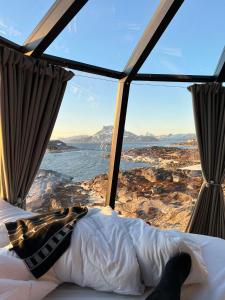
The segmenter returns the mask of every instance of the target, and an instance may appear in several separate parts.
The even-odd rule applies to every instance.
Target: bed
[[[201,244],[203,248],[203,255],[205,259],[208,269],[209,273],[209,277],[207,282],[203,284],[199,284],[191,285],[182,289],[182,295],[181,300],[225,300],[225,241],[221,239],[217,238],[200,235],[191,234],[193,238]],[[58,300],[81,299],[86,300],[109,299],[109,300],[114,299],[122,300],[128,299],[132,300],[137,299],[143,300],[151,291],[147,291],[143,296],[128,296],[118,295],[111,293],[104,293],[95,291],[91,289],[83,288],[70,284],[64,284],[60,286],[45,298],[47,300]]]
[[[186,286],[182,291],[182,300],[225,300],[225,241],[221,239],[217,238],[191,234],[186,234],[190,236],[202,246],[203,255],[209,274],[207,281],[203,284],[197,284]],[[126,296],[113,293],[98,292],[88,288],[82,288],[72,284],[63,284],[56,288],[54,286],[48,291],[53,290],[44,298],[45,300],[56,299],[56,300],[63,299],[85,299],[89,300],[106,299],[145,299],[150,292],[148,290],[143,296]],[[18,208],[13,207],[4,201],[0,201],[0,228],[3,224],[3,222],[18,218]],[[29,217],[28,212],[20,210],[19,215],[22,217]],[[4,236],[0,236],[0,243],[4,241]],[[32,297],[28,299],[34,299]]]

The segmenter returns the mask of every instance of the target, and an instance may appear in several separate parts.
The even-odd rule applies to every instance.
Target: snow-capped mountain
[[[103,143],[110,144],[112,139],[112,136],[113,126],[103,126],[103,128],[92,136],[75,136],[68,138],[60,139],[68,143],[78,142],[83,143],[98,143],[102,144]],[[155,136],[151,134],[143,135],[137,135],[131,132],[125,130],[124,135],[124,143],[136,143],[157,141],[158,140]]]
[[[196,135],[194,133],[180,134],[174,134],[162,135],[156,136],[150,133],[148,133],[144,135],[137,135],[129,131],[125,130],[124,134],[124,138],[123,142],[126,143],[145,143],[157,141],[166,141],[175,143],[189,140],[196,139]],[[97,132],[93,135],[80,135],[74,136],[67,138],[61,138],[59,139],[67,143],[82,143],[111,144],[113,126],[104,126],[101,130]]]

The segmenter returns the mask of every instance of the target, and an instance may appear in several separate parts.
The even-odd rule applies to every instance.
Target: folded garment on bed
[[[28,268],[37,279],[47,272],[65,251],[69,247],[74,225],[78,219],[82,218],[88,211],[86,207],[72,207],[53,212],[36,216],[29,218],[20,219],[14,222],[5,223],[11,244],[12,245],[11,250],[14,250],[19,257],[24,261]]]

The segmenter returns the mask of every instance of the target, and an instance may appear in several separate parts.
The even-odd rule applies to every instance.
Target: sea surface
[[[107,173],[109,161],[106,157],[110,150],[109,145],[95,144],[88,144],[68,143],[68,144],[76,147],[80,150],[75,151],[56,153],[50,152],[46,153],[44,157],[41,165],[41,169],[53,170],[73,177],[73,181],[78,182],[91,179],[100,174]],[[169,146],[169,144],[160,142],[156,141],[158,142],[131,144],[131,143],[123,145],[123,150],[126,150],[136,148],[141,148],[151,146]],[[142,167],[146,167],[150,165],[146,163],[133,162],[129,161],[121,160],[120,169],[127,170]]]

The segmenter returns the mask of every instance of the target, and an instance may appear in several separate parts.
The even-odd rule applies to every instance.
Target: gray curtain
[[[224,196],[221,184],[224,182],[225,176],[225,89],[220,83],[212,83],[210,84],[194,85],[188,88],[192,94],[194,115],[197,139],[199,148],[203,177],[204,181],[200,191],[196,205],[187,229],[189,232],[220,237],[225,239],[225,209]]]
[[[25,198],[31,186],[35,176],[38,170],[52,132],[68,80],[72,78],[73,73],[39,60],[24,55],[8,48],[0,47],[0,190],[2,198],[14,205],[25,207]]]

